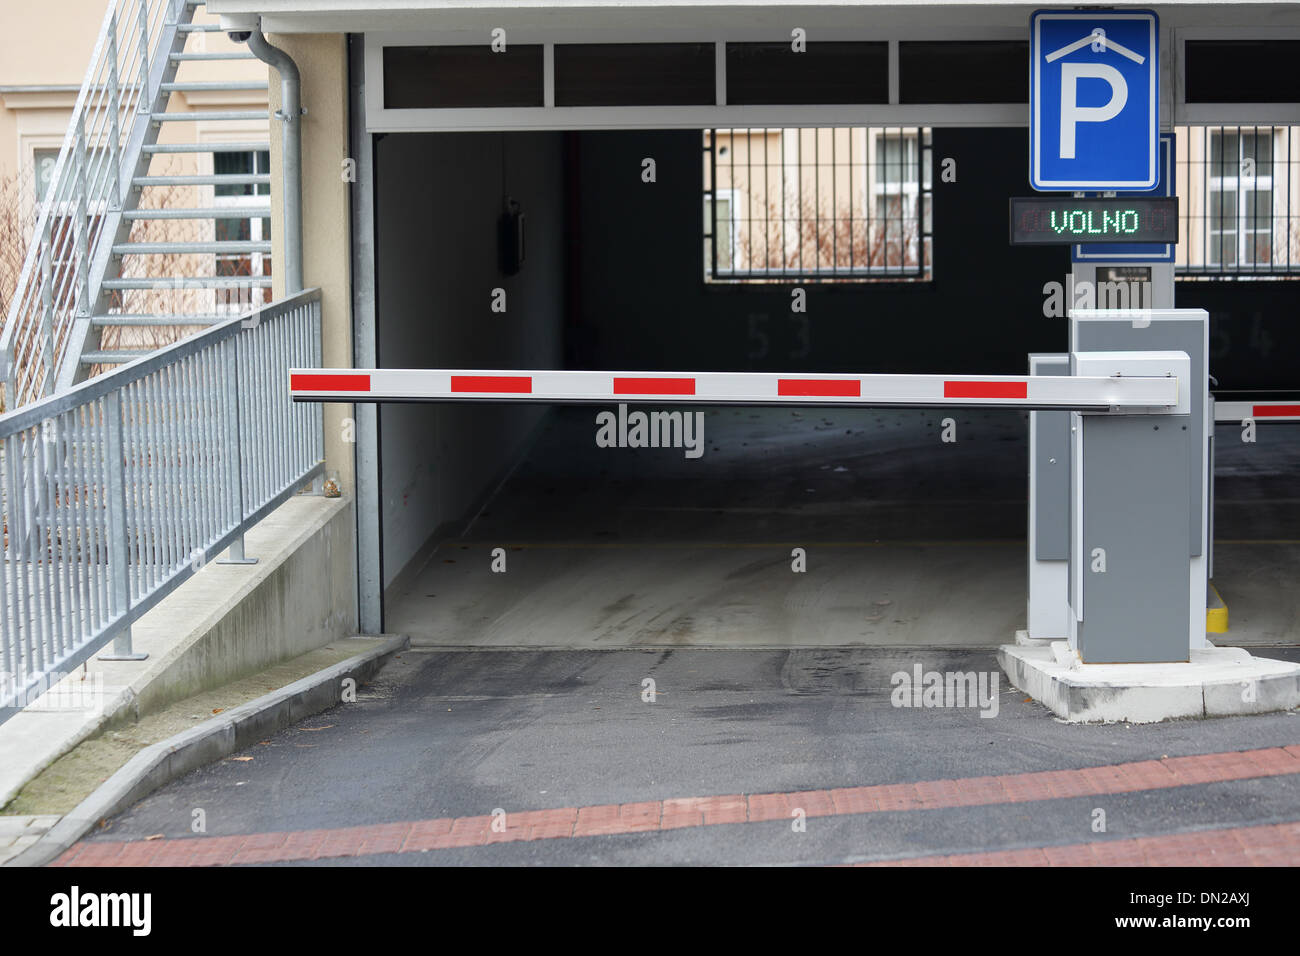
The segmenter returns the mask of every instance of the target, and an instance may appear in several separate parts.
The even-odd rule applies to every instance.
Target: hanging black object
[[[519,273],[525,257],[525,215],[521,212],[519,203],[507,196],[504,201],[504,209],[498,224],[498,244],[500,269],[504,275],[511,276]]]

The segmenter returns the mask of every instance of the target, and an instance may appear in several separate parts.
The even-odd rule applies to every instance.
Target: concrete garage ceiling
[[[767,36],[799,25],[807,29],[873,26],[892,31],[971,27],[995,28],[1026,27],[1031,10],[1053,6],[1043,2],[1008,3],[983,0],[941,0],[922,3],[909,0],[851,0],[814,2],[758,0],[659,0],[650,3],[625,0],[558,0],[546,3],[482,0],[208,0],[207,9],[232,28],[259,14],[268,33],[327,33],[426,29],[477,34],[503,24],[537,38],[553,31],[589,35],[643,31],[647,37],[705,34],[736,39]],[[1222,0],[1213,4],[1167,0],[1159,3],[1107,4],[1115,8],[1155,8],[1167,26],[1231,26],[1246,23],[1259,27],[1300,25],[1300,5],[1289,3],[1262,4],[1237,0]]]

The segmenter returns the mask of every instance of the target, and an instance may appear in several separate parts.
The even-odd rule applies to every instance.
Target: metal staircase
[[[270,300],[270,225],[269,118],[266,109],[203,108],[207,105],[242,106],[241,100],[265,101],[266,79],[212,78],[212,61],[253,60],[255,55],[242,48],[207,50],[206,35],[221,33],[218,23],[193,22],[203,0],[111,0],[56,166],[0,339],[7,411],[55,392]],[[203,123],[204,142],[167,142],[172,124]],[[222,142],[222,127],[235,131],[238,141]]]

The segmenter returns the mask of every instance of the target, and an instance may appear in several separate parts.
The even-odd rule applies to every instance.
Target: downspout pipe
[[[282,178],[281,187],[284,241],[284,290],[286,297],[303,290],[301,120],[304,111],[301,105],[301,85],[299,68],[288,54],[268,42],[261,30],[259,21],[259,28],[248,31],[231,32],[232,39],[246,41],[249,49],[254,55],[277,71],[281,84],[281,106],[274,116],[282,122]]]

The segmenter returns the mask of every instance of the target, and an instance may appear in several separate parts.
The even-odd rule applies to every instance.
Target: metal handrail
[[[242,542],[245,531],[323,471],[323,428],[320,406],[292,402],[288,387],[289,368],[320,366],[320,291],[313,289],[239,316],[73,388],[0,417],[0,500],[3,504],[3,536],[0,566],[0,723],[112,640],[114,657],[130,656],[130,625],[218,554]]]
[[[102,276],[93,264],[102,261],[116,229],[107,228],[113,213],[119,213],[130,187],[132,168],[140,156],[131,146],[145,128],[160,92],[168,55],[179,25],[193,15],[187,0],[110,0],[45,197],[40,200],[36,225],[0,338],[6,408],[11,410],[52,391],[60,360],[70,341],[74,319],[91,315]]]
[[[235,334],[241,329],[277,317],[307,302],[319,302],[320,289],[309,289],[292,296],[232,317],[186,338],[122,365],[110,372],[14,411],[0,414],[0,441],[16,431],[32,427],[58,413],[100,397],[125,384],[142,378],[163,366],[170,364]]]

